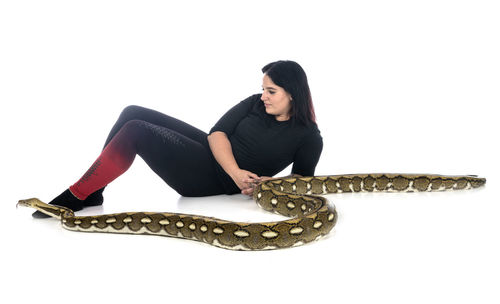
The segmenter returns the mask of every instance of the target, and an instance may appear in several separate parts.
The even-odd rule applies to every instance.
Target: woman
[[[251,195],[256,184],[277,174],[293,162],[292,175],[307,176],[313,175],[323,147],[322,138],[316,123],[310,90],[305,72],[295,61],[276,61],[263,67],[263,93],[250,96],[229,110],[215,125],[208,134],[179,120],[149,109],[136,106],[129,106],[124,110],[111,130],[101,154],[82,178],[50,202],[50,204],[65,206],[75,211],[88,207],[102,204],[104,187],[127,170],[138,153],[156,174],[181,195],[195,197],[212,195],[241,193]],[[37,218],[49,217],[38,211],[32,215]]]

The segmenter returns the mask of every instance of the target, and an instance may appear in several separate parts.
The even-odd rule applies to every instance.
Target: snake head
[[[75,215],[71,209],[65,207],[54,205],[50,205],[45,203],[41,201],[37,198],[31,198],[29,199],[19,200],[16,206],[29,207],[38,210],[43,213],[55,218],[61,219],[62,215],[69,216]]]
[[[16,208],[20,207],[18,206],[34,208],[36,209],[35,205],[37,202],[41,202],[39,199],[35,198],[31,198],[29,199],[19,200],[17,204],[16,203]]]

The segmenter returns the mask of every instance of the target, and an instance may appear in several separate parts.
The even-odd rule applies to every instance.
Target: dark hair
[[[267,65],[262,68],[262,72],[268,76],[274,83],[282,88],[291,95],[292,99],[290,115],[293,123],[298,122],[305,125],[316,123],[316,119],[310,90],[305,72],[299,64],[293,61],[285,61],[281,60],[267,64]]]

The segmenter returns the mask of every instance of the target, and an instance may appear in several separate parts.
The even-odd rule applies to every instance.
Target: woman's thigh
[[[134,105],[125,107],[109,134],[105,143],[104,147],[109,143],[114,136],[128,121],[135,120],[139,120],[147,122],[151,124],[166,128],[176,132],[207,147],[208,148],[207,133],[191,125],[180,120],[157,111],[143,107]]]
[[[127,123],[127,128],[133,128],[135,136],[137,154],[141,156],[152,170],[158,175],[169,185],[180,194],[184,196],[204,196],[221,194],[225,193],[223,187],[217,177],[215,166],[215,161],[209,148],[198,142],[174,130],[144,121],[138,120],[132,120]]]

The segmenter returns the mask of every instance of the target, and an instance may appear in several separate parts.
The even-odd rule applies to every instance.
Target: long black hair
[[[267,64],[267,65],[262,68],[262,72],[268,76],[277,85],[282,88],[292,96],[290,115],[293,123],[297,122],[305,125],[309,125],[312,123],[316,124],[316,118],[314,109],[310,90],[305,72],[299,64],[293,61],[281,60]]]

